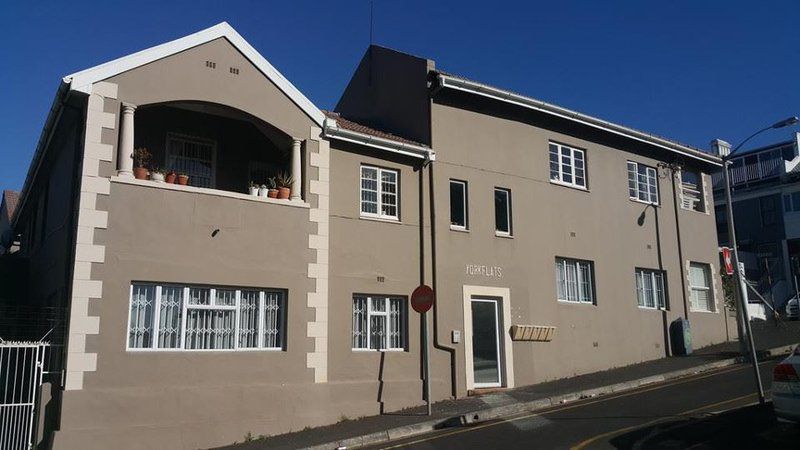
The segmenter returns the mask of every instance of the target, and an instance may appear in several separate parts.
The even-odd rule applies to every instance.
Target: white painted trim
[[[509,331],[511,323],[510,288],[483,286],[463,285],[464,339],[466,390],[475,389],[473,360],[471,302],[473,296],[482,297],[494,297],[499,299],[502,307],[502,322],[498,327],[504,338],[503,342],[502,363],[500,367],[504,368],[501,379],[505,380],[503,387],[510,388],[514,387],[513,345]]]
[[[344,129],[338,127],[335,120],[329,118],[325,120],[324,131],[324,137],[362,145],[406,156],[423,159],[427,161],[435,161],[436,155],[434,151],[428,147],[401,142]]]
[[[225,38],[271,81],[321,127],[325,118],[322,112],[274,67],[231,26],[226,21],[195,33],[134,53],[64,77],[64,82],[70,85],[70,90],[91,93],[93,84],[141,66],[220,38]]]
[[[711,154],[705,155],[701,151],[687,146],[597,118],[508,91],[460,78],[439,73],[437,77],[441,88],[448,88],[486,97],[556,116],[575,122],[662,148],[666,150],[680,154],[684,156],[720,167],[722,166],[721,159]]]

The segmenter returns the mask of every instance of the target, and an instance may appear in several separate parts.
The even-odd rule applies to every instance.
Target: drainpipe
[[[688,321],[688,308],[686,290],[686,275],[684,267],[684,262],[682,246],[679,216],[679,208],[675,178],[676,178],[676,165],[670,165],[669,168],[671,173],[672,185],[673,201],[675,221],[676,229],[677,245],[679,261],[680,276],[682,287],[682,295],[684,314],[684,318]]]
[[[436,248],[436,218],[434,182],[434,177],[432,160],[426,160],[423,164],[420,170],[420,210],[421,256],[424,256],[424,240],[422,236],[424,232],[423,220],[424,216],[423,211],[424,211],[422,199],[423,195],[423,176],[422,171],[426,166],[428,170],[429,196],[430,231],[431,253],[431,265],[432,287],[437,296],[433,306],[433,344],[435,349],[448,352],[450,357],[451,377],[451,394],[452,398],[457,398],[456,367],[456,349],[440,342],[439,323],[439,303],[442,299],[438,297],[438,286]],[[423,282],[424,284],[424,267],[420,273]],[[424,257],[421,257],[421,263],[424,264]]]

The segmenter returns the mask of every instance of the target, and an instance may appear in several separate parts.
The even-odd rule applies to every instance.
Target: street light
[[[754,137],[767,130],[782,128],[796,124],[800,121],[797,116],[792,116],[755,132],[742,141],[727,155],[722,155],[723,168],[725,188],[727,220],[728,224],[729,244],[732,248],[732,253],[737,289],[737,294],[739,298],[739,308],[741,313],[736,317],[744,322],[744,327],[757,386],[759,401],[763,405],[765,400],[763,387],[754,344],[747,306],[745,302],[746,286],[739,267],[739,261],[732,206],[729,167],[731,157],[747,142]]]

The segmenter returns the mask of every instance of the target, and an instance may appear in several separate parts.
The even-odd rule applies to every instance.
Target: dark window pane
[[[509,200],[510,192],[502,189],[495,189],[495,211],[496,231],[504,233],[510,233],[510,209]]]
[[[465,192],[466,187],[465,183],[452,181],[450,183],[450,210],[451,224],[460,227],[466,227],[466,215]]]

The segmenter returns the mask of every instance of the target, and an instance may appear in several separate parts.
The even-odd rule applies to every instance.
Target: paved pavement
[[[635,390],[558,406],[534,413],[525,413],[505,419],[461,428],[446,430],[366,448],[373,449],[498,449],[589,449],[612,448],[620,449],[731,448],[786,449],[800,447],[800,427],[775,423],[770,407],[745,407],[756,402],[752,371],[749,365],[739,365]],[[776,363],[775,359],[761,363],[761,373],[769,390],[772,370]]]
[[[574,393],[619,384],[656,377],[666,373],[678,371],[692,371],[704,365],[720,363],[738,355],[738,342],[728,342],[700,349],[693,356],[666,358],[590,374],[507,390],[493,394],[442,401],[433,404],[433,417],[424,415],[424,407],[411,408],[406,410],[341,422],[336,424],[242,443],[227,448],[238,450],[272,449],[277,450],[305,448],[317,446],[327,449],[337,447],[328,443],[343,441],[359,436],[379,435],[406,427],[399,436],[409,436],[408,428],[421,427],[416,433],[429,431],[432,427],[423,425],[432,421],[442,422],[475,411],[495,407],[512,407],[527,403],[543,401],[547,405],[559,403],[562,396],[566,396],[568,400],[575,400]],[[800,322],[782,322],[777,326],[771,323],[754,322],[754,333],[758,349],[774,348],[791,343],[800,342]],[[258,429],[253,433],[258,436]]]

